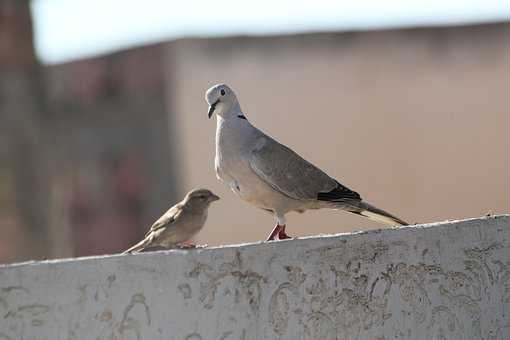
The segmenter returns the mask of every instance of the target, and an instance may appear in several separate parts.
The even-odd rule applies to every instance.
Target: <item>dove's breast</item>
[[[267,210],[278,211],[284,210],[288,211],[296,209],[293,203],[298,203],[297,201],[292,202],[280,193],[276,191],[260,178],[252,169],[248,160],[253,149],[257,147],[261,140],[261,132],[252,126],[248,121],[240,119],[218,119],[216,135],[216,145],[215,168],[217,177],[223,181],[242,199],[256,206]]]
[[[233,188],[240,175],[246,172],[247,168],[249,165],[242,156],[245,148],[247,135],[249,135],[249,129],[240,125],[239,119],[226,120],[219,117],[216,134],[216,144],[215,167],[216,173],[218,178],[228,183]]]

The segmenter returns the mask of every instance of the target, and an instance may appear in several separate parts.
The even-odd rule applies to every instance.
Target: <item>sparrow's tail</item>
[[[146,247],[149,242],[150,241],[146,238],[131,247],[123,252],[122,254],[126,254],[134,252],[138,252],[142,250]]]
[[[375,207],[363,201],[351,201],[344,209],[352,213],[363,216],[375,221],[385,223],[391,225],[401,225],[405,226],[409,224],[401,219],[381,209]]]

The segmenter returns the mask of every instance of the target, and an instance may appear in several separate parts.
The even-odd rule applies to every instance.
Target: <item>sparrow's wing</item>
[[[182,211],[183,204],[182,203],[178,203],[172,207],[166,212],[151,226],[150,230],[146,233],[145,237],[146,237],[150,234],[162,228],[165,228],[171,226],[178,218]]]

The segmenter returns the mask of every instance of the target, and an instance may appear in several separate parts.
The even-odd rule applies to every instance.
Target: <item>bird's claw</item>
[[[178,244],[177,243],[176,248],[181,249],[195,249],[197,246],[195,244],[189,243],[181,243],[183,244]]]
[[[266,241],[277,241],[287,239],[292,239],[293,237],[288,236],[285,231],[285,225],[276,225],[275,227],[269,236]]]
[[[178,249],[200,249],[207,248],[208,245],[206,244],[201,245],[197,245],[190,243],[181,243],[183,244],[179,244],[175,247]]]

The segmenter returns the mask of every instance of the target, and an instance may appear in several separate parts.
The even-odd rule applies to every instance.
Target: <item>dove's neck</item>
[[[236,135],[240,135],[239,137],[246,133],[245,129],[249,129],[250,123],[244,114],[240,110],[239,112],[231,115],[226,118],[220,115],[217,115],[217,132],[223,131],[223,130],[227,131],[229,135],[233,134]]]
[[[227,120],[230,119],[234,119],[238,117],[240,115],[244,116],[238,101],[236,100],[232,100],[234,101],[224,103],[222,102],[218,103],[217,108],[217,116]]]

